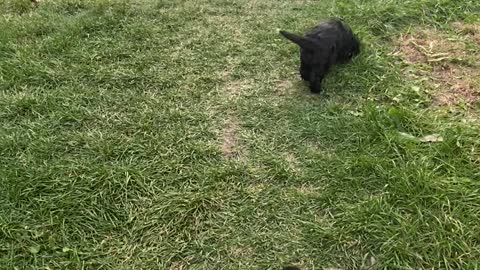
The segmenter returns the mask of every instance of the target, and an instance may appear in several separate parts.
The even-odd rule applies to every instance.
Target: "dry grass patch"
[[[281,80],[277,81],[277,89],[281,92],[290,91],[293,87],[293,83],[291,79],[287,79],[289,80]]]
[[[472,39],[476,44],[480,45],[480,23],[472,24],[468,24],[461,22],[455,22],[453,23],[452,24],[453,28],[455,28],[459,34],[465,35]]]
[[[253,183],[246,188],[246,192],[250,194],[251,195],[256,195],[264,191],[268,187],[263,183]]]
[[[244,95],[248,90],[253,88],[253,81],[249,79],[243,79],[241,80],[235,80],[228,83],[225,85],[224,90],[226,95],[229,100],[234,100]]]
[[[442,63],[449,60],[461,60],[466,57],[465,44],[456,40],[450,38],[443,33],[434,29],[414,29],[411,33],[401,36],[399,42],[400,50],[407,62],[415,64],[420,63],[428,63],[433,64],[438,63]]]
[[[292,153],[286,152],[288,153],[283,153],[282,156],[287,164],[289,169],[297,174],[301,173],[300,163],[295,155]]]
[[[316,186],[304,184],[303,185],[295,188],[295,191],[300,194],[308,196],[315,196],[320,194],[325,191],[325,190],[324,186]]]
[[[236,132],[238,129],[238,124],[235,118],[231,117],[227,120],[226,126],[223,133],[222,142],[223,142],[221,148],[223,156],[227,158],[230,158],[235,156],[238,155],[237,147],[237,143]]]
[[[229,251],[230,255],[234,257],[234,258],[245,257],[250,257],[254,254],[254,250],[249,246],[238,245],[236,246],[232,246]]]
[[[245,37],[244,28],[240,27],[241,21],[231,16],[227,15],[216,15],[206,18],[208,24],[223,32],[228,34],[229,41],[235,41],[235,44],[240,45],[244,45],[246,41]]]
[[[296,82],[297,78],[293,76],[290,77],[285,79],[281,79],[274,81],[275,85],[275,91],[278,96],[291,96],[296,94],[298,90],[294,82]]]
[[[222,133],[222,138],[221,151],[224,158],[229,159],[233,159],[239,161],[244,161],[246,155],[245,151],[241,146],[240,139],[239,141],[238,134],[240,129],[240,125],[238,119],[233,116],[229,116],[225,122],[225,126]]]
[[[478,71],[456,67],[451,65],[446,65],[439,68],[434,68],[433,78],[434,80],[433,85],[438,89],[444,90],[434,96],[433,105],[442,106],[457,105],[461,103],[464,103],[468,105],[473,105],[480,99],[479,85],[475,82],[476,78],[470,76],[480,76]]]
[[[479,57],[469,52],[465,38],[461,36],[456,36],[452,37],[443,32],[433,29],[414,29],[409,33],[402,36],[397,43],[399,49],[398,52],[408,65],[415,66],[415,71],[412,75],[418,78],[425,78],[430,88],[434,106],[449,106],[453,105],[466,104],[470,106],[476,103],[480,97],[480,89],[478,81],[480,74],[478,66]]]

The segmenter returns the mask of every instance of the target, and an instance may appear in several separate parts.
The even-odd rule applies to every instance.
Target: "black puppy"
[[[303,37],[284,31],[279,31],[283,36],[300,46],[300,55],[301,59],[300,74],[302,79],[310,83],[310,88],[312,93],[320,93],[322,80],[329,70],[332,65],[339,63],[346,63],[352,58],[360,53],[360,43],[358,39],[349,27],[344,23],[337,19],[332,19],[326,22],[321,23]]]

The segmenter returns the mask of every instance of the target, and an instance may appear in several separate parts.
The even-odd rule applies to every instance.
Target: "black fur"
[[[310,88],[312,93],[320,93],[322,81],[332,65],[337,64],[345,63],[360,53],[360,42],[349,26],[336,18],[320,24],[302,37],[285,31],[279,31],[286,38],[300,46],[300,56],[301,58],[300,73],[302,79],[310,83]]]

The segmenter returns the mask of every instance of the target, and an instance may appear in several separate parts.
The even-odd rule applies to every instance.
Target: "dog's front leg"
[[[321,92],[321,86],[324,76],[324,70],[321,68],[313,68],[311,72],[310,78],[309,83],[310,81],[310,86],[311,92],[317,94]]]
[[[300,67],[300,74],[302,79],[306,81],[308,81],[310,80],[311,72],[311,67],[302,61]]]

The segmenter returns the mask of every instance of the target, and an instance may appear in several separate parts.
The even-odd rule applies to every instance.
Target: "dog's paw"
[[[317,94],[317,95],[321,93],[322,91],[321,85],[319,83],[315,82],[313,82],[312,84],[311,82],[310,89],[312,94]]]

